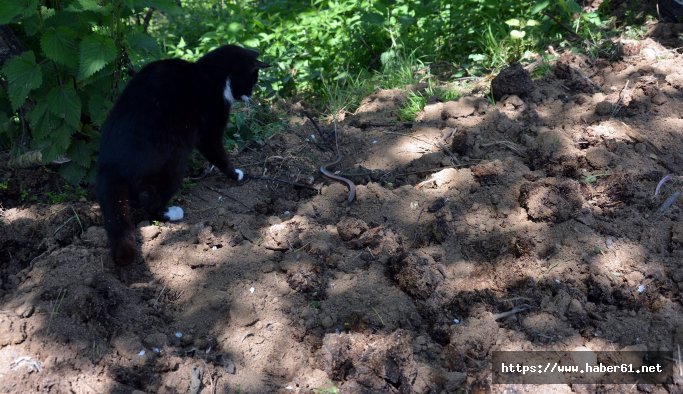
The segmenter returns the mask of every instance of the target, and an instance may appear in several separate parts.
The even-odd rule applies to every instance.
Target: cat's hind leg
[[[113,258],[116,263],[120,265],[127,265],[132,263],[136,259],[137,253],[137,246],[134,233],[135,228],[132,222],[131,216],[130,197],[129,189],[125,181],[106,171],[100,171],[96,181],[96,194],[101,207],[104,220],[104,226],[108,236]]]

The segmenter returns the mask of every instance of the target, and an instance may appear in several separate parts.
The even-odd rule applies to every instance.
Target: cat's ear
[[[259,60],[255,60],[255,67],[258,69],[262,69],[271,67],[272,66]]]

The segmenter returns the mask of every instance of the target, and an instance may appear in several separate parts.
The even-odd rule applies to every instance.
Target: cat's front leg
[[[213,143],[208,142],[205,140],[200,141],[197,148],[202,155],[212,164],[216,167],[229,178],[241,183],[246,180],[246,175],[243,170],[234,168],[225,151],[220,137],[218,140]]]

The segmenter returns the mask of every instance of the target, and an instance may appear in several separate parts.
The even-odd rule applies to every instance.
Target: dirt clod
[[[491,91],[492,95],[495,100],[500,100],[506,95],[526,96],[528,94],[533,90],[534,84],[529,73],[518,63],[514,63],[503,70],[491,81]]]

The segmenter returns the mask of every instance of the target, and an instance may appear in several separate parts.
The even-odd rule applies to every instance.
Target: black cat
[[[258,52],[227,44],[210,52],[194,63],[178,59],[161,60],[148,64],[129,82],[103,125],[96,188],[114,260],[122,266],[135,261],[137,251],[131,208],[140,208],[153,220],[181,220],[184,214],[181,207],[166,207],[169,201],[181,186],[190,153],[195,148],[229,178],[239,182],[243,180],[244,173],[231,165],[223,146],[223,133],[228,121],[230,107],[238,98],[248,102],[257,79],[259,70],[269,66],[257,59]]]

